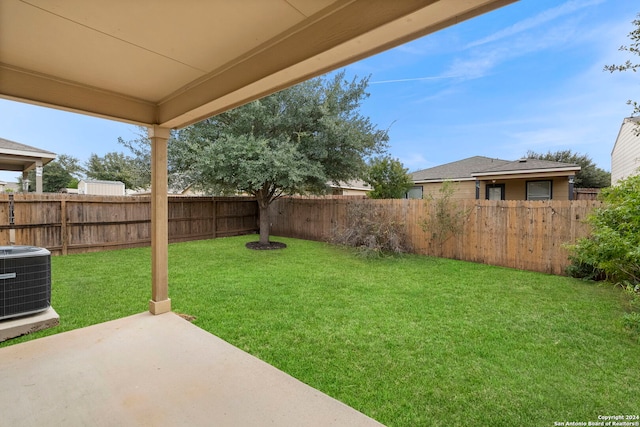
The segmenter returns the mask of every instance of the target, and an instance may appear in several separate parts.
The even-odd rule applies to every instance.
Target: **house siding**
[[[454,192],[451,198],[454,199],[475,199],[475,181],[452,181],[454,188]],[[440,191],[443,183],[439,182],[435,183],[428,183],[422,184],[423,190],[423,198],[431,197],[436,198],[440,198]]]
[[[568,177],[557,177],[555,178],[537,178],[529,179],[507,180],[500,182],[496,181],[496,183],[505,183],[505,200],[526,200],[526,184],[528,181],[547,180],[552,180],[552,200],[569,200],[569,182]]]
[[[611,156],[611,178],[612,184],[629,176],[638,174],[638,169],[640,166],[640,137],[636,136],[634,132],[637,122],[628,118],[624,120],[615,143]]]
[[[534,177],[536,178],[518,179],[495,180],[495,184],[505,184],[505,200],[526,200],[526,182],[536,180],[552,180],[552,200],[569,200],[569,182],[568,177]],[[476,194],[475,187],[475,181],[454,181],[454,193],[451,199],[475,199]],[[439,191],[443,183],[422,183],[424,198],[431,196],[437,199],[440,195]],[[486,199],[486,188],[487,184],[493,184],[493,181],[480,181],[480,199]]]
[[[348,189],[334,189],[332,193],[333,195],[354,196],[366,196],[367,194],[370,190]]]

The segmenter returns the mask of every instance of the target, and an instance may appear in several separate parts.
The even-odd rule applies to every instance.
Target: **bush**
[[[450,238],[459,234],[463,231],[465,221],[471,212],[471,208],[466,210],[461,207],[458,202],[453,199],[456,189],[456,184],[450,181],[445,181],[439,190],[438,196],[428,195],[425,199],[426,211],[431,213],[427,217],[420,220],[419,224],[427,237],[428,244],[436,249],[438,254],[442,255],[445,242]]]
[[[605,279],[625,289],[629,296],[629,312],[625,317],[625,326],[632,331],[640,333],[640,176],[633,176],[618,182],[616,186],[603,189],[600,196],[604,203],[603,207],[596,210],[587,220],[592,227],[591,235],[581,239],[574,245],[569,247],[571,264],[567,271],[571,276],[599,280]]]
[[[601,273],[605,278],[614,283],[628,282],[634,285],[640,283],[640,176],[633,176],[619,182],[616,186],[603,189],[600,196],[604,202],[604,206],[598,209],[587,219],[592,228],[591,235],[578,241],[575,245],[570,247],[572,266],[573,271],[582,272],[590,270],[596,273]]]
[[[379,256],[385,254],[398,254],[411,251],[407,238],[405,224],[395,219],[388,209],[383,206],[368,203],[352,202],[347,205],[346,227],[336,228],[333,234],[332,242],[338,244],[356,248],[364,256]]]

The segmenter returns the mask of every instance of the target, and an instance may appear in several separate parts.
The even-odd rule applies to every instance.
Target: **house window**
[[[505,200],[505,184],[486,184],[486,200]]]
[[[421,186],[415,186],[408,190],[406,194],[406,198],[411,199],[422,199],[423,197],[423,187]]]
[[[536,200],[552,200],[552,180],[545,180],[543,181],[528,181],[526,184],[526,199],[535,201]]]

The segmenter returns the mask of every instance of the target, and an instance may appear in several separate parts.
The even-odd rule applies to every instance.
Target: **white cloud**
[[[464,80],[480,78],[492,73],[495,68],[504,63],[518,58],[549,49],[566,49],[575,44],[582,42],[584,35],[579,32],[579,24],[578,19],[569,19],[559,25],[536,32],[522,33],[513,38],[489,45],[481,45],[465,51],[465,56],[456,58],[451,64],[444,74],[456,76]]]
[[[553,8],[549,9],[530,18],[525,19],[506,28],[481,39],[468,44],[466,48],[471,48],[490,43],[503,39],[508,38],[520,33],[537,28],[547,23],[563,16],[571,14],[581,9],[597,5],[602,3],[606,0],[572,0]]]

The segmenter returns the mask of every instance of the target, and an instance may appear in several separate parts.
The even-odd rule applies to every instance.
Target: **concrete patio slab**
[[[59,316],[51,306],[46,310],[39,313],[27,316],[9,319],[0,321],[0,342],[23,335],[31,333],[53,327],[59,325]]]
[[[171,313],[156,316],[145,313],[0,349],[0,410],[2,425],[14,426],[64,425],[69,426],[377,426],[381,424],[334,399],[316,390]]]

